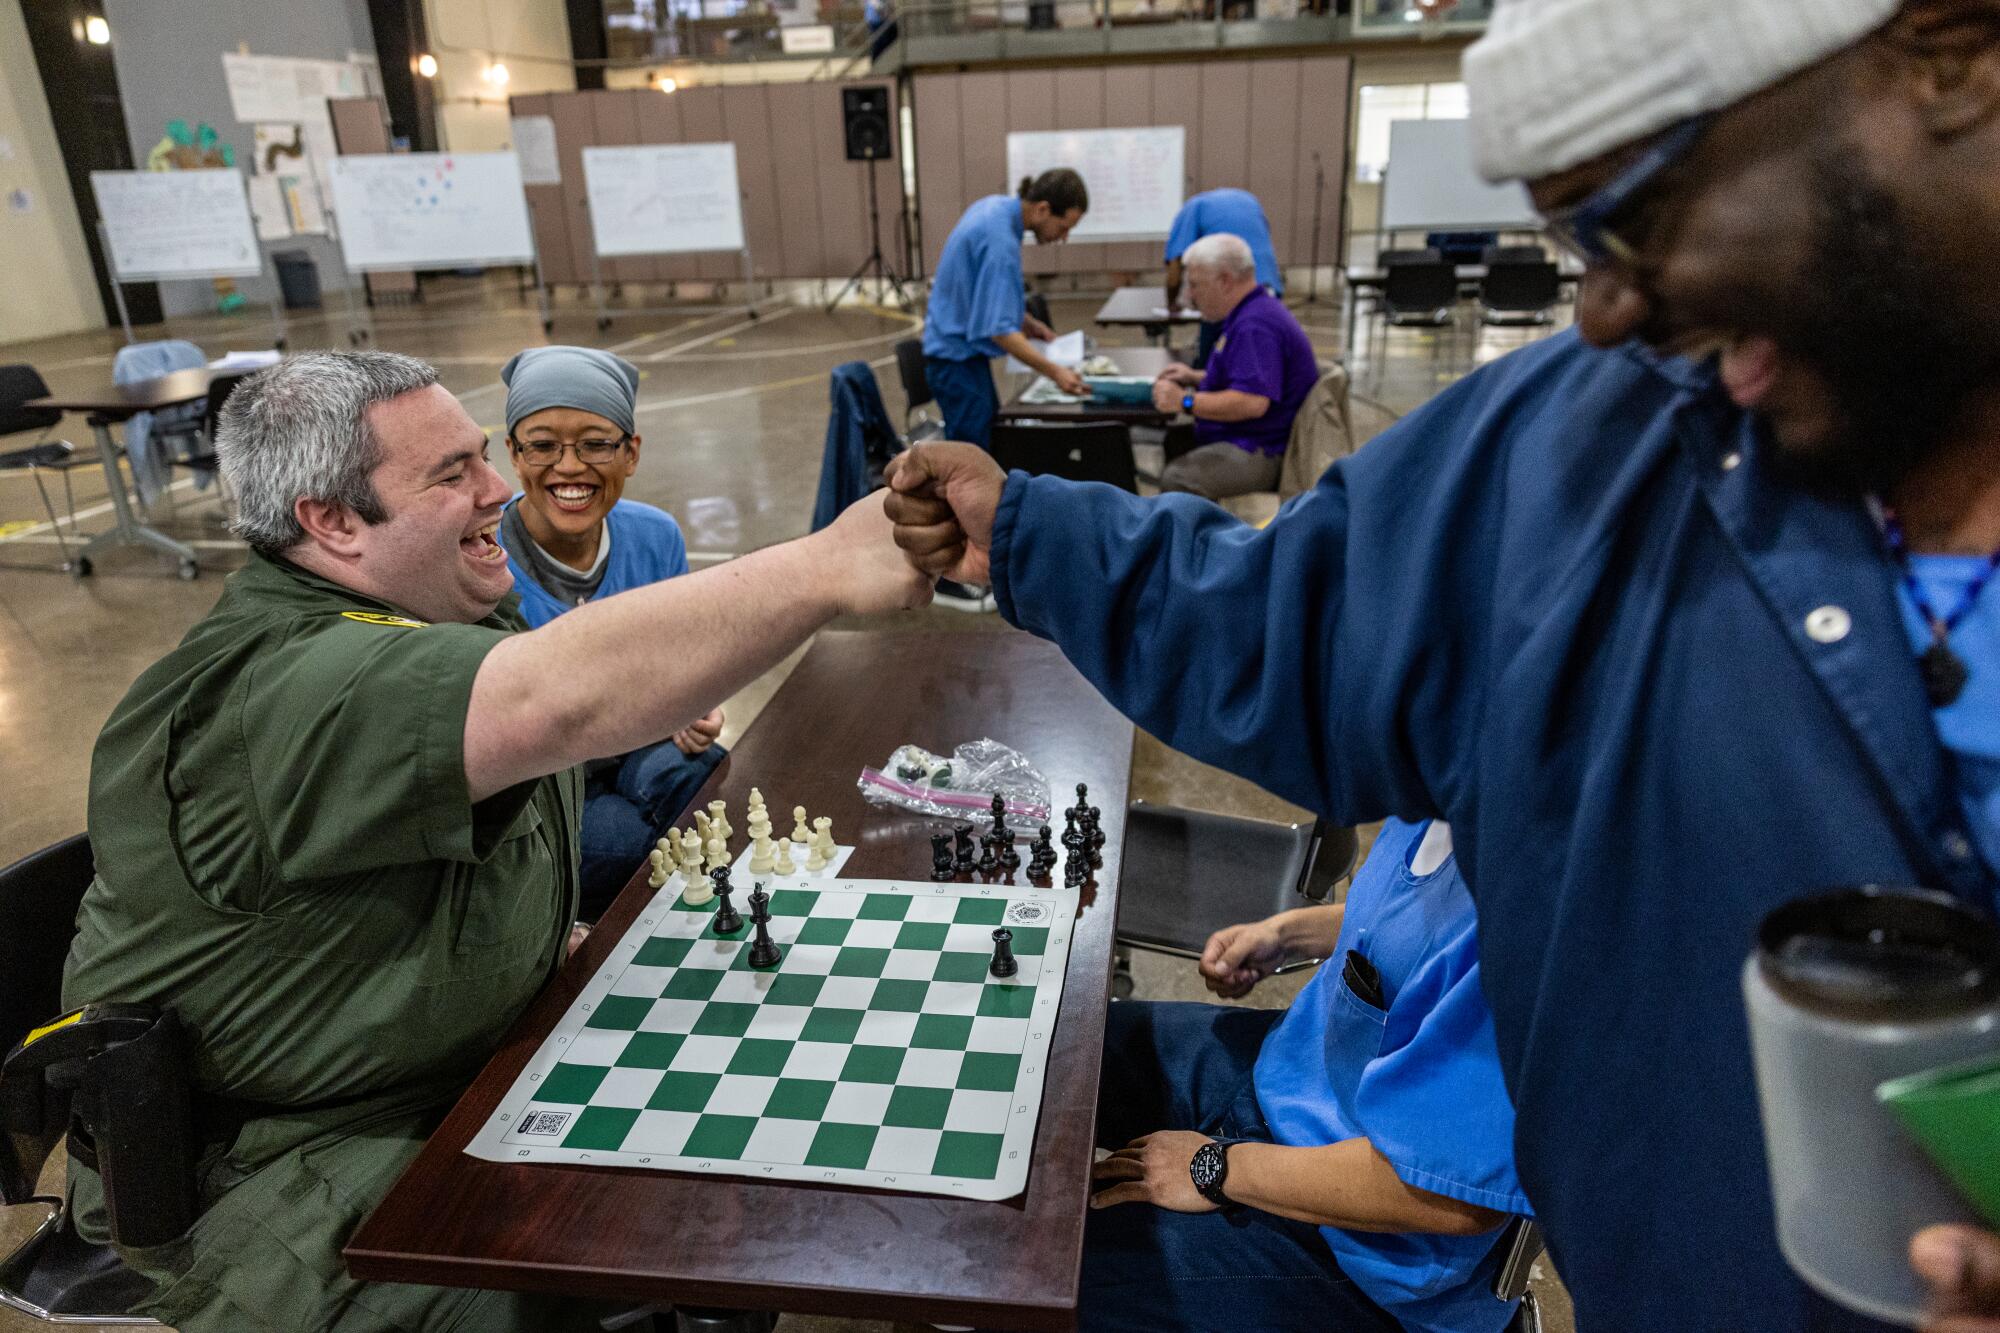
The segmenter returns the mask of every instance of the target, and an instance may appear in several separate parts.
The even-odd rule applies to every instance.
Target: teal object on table
[[[1114,404],[1149,404],[1152,400],[1152,380],[1139,377],[1095,377],[1087,376],[1083,378],[1093,401]]]

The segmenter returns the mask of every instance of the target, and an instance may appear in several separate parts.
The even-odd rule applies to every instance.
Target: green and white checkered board
[[[863,1186],[982,1199],[1005,1199],[1023,1193],[1078,901],[1075,890],[1023,886],[844,879],[771,883],[772,936],[784,950],[780,965],[765,972],[749,968],[748,879],[734,901],[746,924],[734,938],[715,936],[712,903],[690,909],[674,894],[678,879],[656,896],[537,1053],[466,1151],[489,1160],[566,1162]],[[993,929],[1009,927],[1020,972],[1004,981],[989,976]]]

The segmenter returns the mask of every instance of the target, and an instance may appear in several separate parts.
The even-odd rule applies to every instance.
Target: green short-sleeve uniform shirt
[[[337,1245],[420,1142],[426,1126],[464,1089],[559,962],[578,899],[579,780],[571,769],[471,803],[461,753],[473,679],[487,651],[523,626],[509,601],[479,624],[428,624],[283,561],[253,556],[203,622],[138,680],[107,722],[92,756],[88,821],[97,874],[82,904],[65,972],[64,1002],[145,1001],[173,1008],[189,1032],[199,1091],[293,1112],[256,1116],[203,1171],[204,1215],[187,1250],[141,1266],[158,1279],[186,1269],[215,1238],[246,1246],[233,1205],[303,1170],[352,1204],[353,1217],[307,1208],[298,1220],[323,1232],[271,1241],[273,1252],[304,1263],[283,1303],[302,1328],[317,1322],[300,1307],[315,1282],[341,1284]],[[217,1297],[186,1291],[163,1311],[183,1318]],[[258,1284],[237,1253],[229,1281]],[[264,1293],[245,1289],[233,1310]]]

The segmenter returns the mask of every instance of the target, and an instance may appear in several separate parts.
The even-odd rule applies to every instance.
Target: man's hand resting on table
[[[1047,377],[1064,394],[1077,397],[1087,396],[1089,391],[1084,379],[1076,370],[1067,367],[1055,366]]]
[[[1962,1226],[1934,1226],[1918,1233],[1911,1243],[1911,1265],[1930,1287],[1932,1320],[1923,1326],[1923,1333],[2000,1333],[2000,1234]]]
[[[1156,377],[1156,382],[1168,382],[1184,389],[1197,388],[1205,377],[1205,373],[1183,363],[1173,363],[1162,370]]]
[[[944,577],[979,586],[990,585],[990,549],[996,512],[1007,476],[989,454],[975,445],[961,443],[919,444],[894,459],[888,473],[887,513],[894,526],[894,540],[915,567],[930,577]]]
[[[1181,384],[1164,376],[1155,380],[1152,386],[1152,402],[1155,410],[1167,415],[1176,415],[1180,413],[1183,399],[1187,391]]]

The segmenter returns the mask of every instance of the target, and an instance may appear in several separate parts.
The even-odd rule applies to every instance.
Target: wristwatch
[[[1245,1140],[1235,1139],[1216,1139],[1199,1147],[1192,1157],[1189,1168],[1191,1181],[1203,1198],[1225,1210],[1232,1209],[1239,1205],[1225,1196],[1224,1190],[1227,1176],[1227,1148]]]
[[[1191,416],[1194,414],[1194,408],[1195,396],[1193,392],[1186,393],[1181,402],[1181,407],[1184,412]]]

